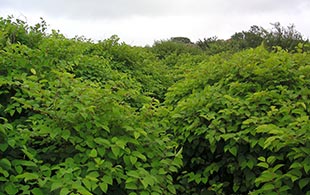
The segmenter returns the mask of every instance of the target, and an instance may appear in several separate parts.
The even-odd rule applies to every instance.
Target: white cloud
[[[139,45],[152,44],[154,40],[167,39],[173,36],[184,36],[188,37],[194,41],[208,37],[217,36],[220,38],[229,38],[233,33],[249,29],[251,25],[263,26],[265,28],[270,28],[270,23],[279,21],[283,25],[288,25],[294,23],[299,31],[307,37],[310,37],[310,23],[307,18],[310,18],[310,2],[307,0],[296,0],[293,2],[290,0],[220,0],[215,1],[207,0],[112,0],[55,0],[51,1],[47,0],[1,0],[0,14],[3,16],[9,14],[13,14],[18,17],[26,17],[29,22],[39,21],[41,15],[53,29],[58,29],[64,34],[70,37],[77,35],[83,35],[89,38],[98,40],[107,38],[116,33],[123,41],[130,44]]]

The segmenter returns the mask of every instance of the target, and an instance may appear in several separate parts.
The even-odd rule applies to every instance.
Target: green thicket
[[[33,26],[12,17],[0,20],[0,194],[62,194],[113,194],[117,195],[204,194],[310,194],[310,125],[309,121],[310,107],[310,62],[309,45],[293,27],[284,28],[276,24],[274,31],[268,32],[258,27],[253,27],[247,32],[236,33],[227,41],[210,38],[193,44],[187,37],[178,37],[155,42],[152,47],[133,47],[119,41],[117,36],[95,43],[82,37],[68,39],[58,32],[46,33],[46,24],[44,20]]]

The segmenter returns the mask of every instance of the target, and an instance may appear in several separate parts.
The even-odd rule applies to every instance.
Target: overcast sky
[[[310,38],[310,0],[0,0],[0,16],[5,17],[8,15],[13,15],[18,18],[25,20],[32,24],[39,22],[41,16],[49,24],[50,28],[58,30],[68,37],[73,37],[76,35],[83,36],[96,40],[103,40],[115,34],[119,36],[121,40],[132,45],[152,45],[155,40],[167,39],[171,37],[180,36],[188,37],[193,41],[214,36],[223,39],[227,39],[236,32],[244,30],[249,30],[250,26],[255,25],[261,26],[269,30],[272,26],[269,23],[280,22],[284,27],[294,23],[296,28],[306,38]]]

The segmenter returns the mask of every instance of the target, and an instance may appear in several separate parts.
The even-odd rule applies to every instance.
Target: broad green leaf
[[[91,190],[92,188],[92,182],[88,179],[84,178],[83,180],[82,178],[82,182],[88,190]]]
[[[97,150],[96,149],[92,149],[89,155],[89,156],[93,158],[97,157]]]
[[[51,186],[50,192],[51,191],[53,191],[62,187],[63,186],[63,182],[59,181],[54,181]]]
[[[105,193],[107,192],[108,188],[108,184],[104,182],[100,182],[102,183],[99,183],[99,186],[101,190]]]
[[[5,158],[2,158],[0,161],[0,167],[5,168],[3,169],[9,170],[11,168],[11,164],[9,160]]]
[[[234,184],[233,187],[233,191],[236,192],[237,192],[240,187],[238,184]]]
[[[127,175],[134,178],[140,178],[140,176],[139,172],[134,170],[131,170],[127,172]]]
[[[134,190],[138,189],[137,185],[135,183],[129,182],[131,183],[126,183],[125,186],[125,188],[130,190]]]
[[[16,172],[19,174],[20,174],[24,171],[23,170],[22,166],[19,166],[19,165],[15,167]]]
[[[17,175],[16,178],[18,179],[20,178],[24,179],[25,183],[26,182],[30,180],[37,180],[39,177],[37,173],[31,173],[27,172],[20,175]]]
[[[104,175],[102,178],[102,181],[110,185],[114,184],[113,183],[113,179],[112,176],[108,175]]]
[[[132,166],[133,165],[137,162],[137,158],[134,156],[129,156]]]
[[[261,156],[257,158],[259,159],[257,160],[265,162],[266,161],[265,157]]]
[[[13,160],[12,163],[14,166],[19,165],[30,167],[37,167],[37,164],[33,163],[35,162],[24,160]]]
[[[35,195],[44,195],[44,193],[40,190],[42,189],[36,188],[35,188],[31,190],[32,194]]]
[[[120,148],[117,146],[113,146],[111,147],[112,153],[113,153],[115,157],[119,157],[120,153]]]
[[[140,133],[135,131],[134,134],[134,138],[137,139],[140,137]]]
[[[267,163],[269,164],[273,164],[275,162],[276,158],[275,156],[271,156],[267,158]]]
[[[263,185],[261,189],[265,191],[270,191],[275,189],[275,186],[274,185],[270,183],[267,183]]]
[[[9,195],[13,195],[17,194],[18,190],[19,191],[14,184],[10,183],[6,184],[8,185],[5,185],[4,189],[7,194]]]
[[[132,154],[134,156],[139,158],[144,161],[146,161],[146,156],[145,156],[141,153],[137,151],[133,151]]]
[[[5,152],[8,147],[8,144],[6,143],[2,143],[4,144],[0,144],[0,150],[3,152]]]
[[[70,191],[68,188],[63,188],[60,190],[60,194],[58,195],[68,195]]]
[[[264,162],[261,162],[257,164],[257,166],[262,167],[268,169],[269,167],[269,165],[268,164]]]
[[[302,189],[307,185],[310,183],[310,178],[304,178],[300,180],[299,180],[298,184],[299,184],[300,189]]]
[[[173,194],[176,194],[176,190],[174,186],[172,185],[168,185],[167,187],[169,191]]]
[[[237,156],[237,147],[233,146],[235,147],[231,147],[228,149],[233,156]]]
[[[33,68],[30,69],[30,70],[33,75],[36,75],[36,70]]]

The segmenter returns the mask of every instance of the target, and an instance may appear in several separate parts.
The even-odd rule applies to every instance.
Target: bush
[[[56,32],[46,37],[35,47],[31,48],[21,42],[6,44],[0,51],[0,158],[0,194],[32,194],[36,195],[45,194],[132,194],[175,194],[172,175],[182,164],[181,156],[176,149],[176,144],[158,123],[156,109],[159,102],[155,99],[148,98],[138,90],[134,91],[137,98],[146,99],[137,113],[137,107],[133,106],[131,101],[126,101],[128,91],[121,84],[130,81],[128,89],[133,89],[142,85],[125,72],[120,72],[111,68],[111,61],[96,55],[86,55],[93,43],[76,40],[69,40]],[[116,90],[110,83],[118,84],[124,89]]]
[[[208,62],[199,64],[187,77],[170,88],[165,102],[170,111],[169,117],[170,127],[175,133],[183,149],[183,162],[184,166],[175,177],[178,183],[177,194],[305,194],[310,192],[309,184],[310,180],[309,176],[310,166],[309,152],[306,148],[310,146],[309,116],[310,112],[309,90],[310,76],[309,67],[310,54],[304,53],[290,54],[282,50],[272,53],[260,47],[238,53],[227,59],[219,55],[211,58]]]

